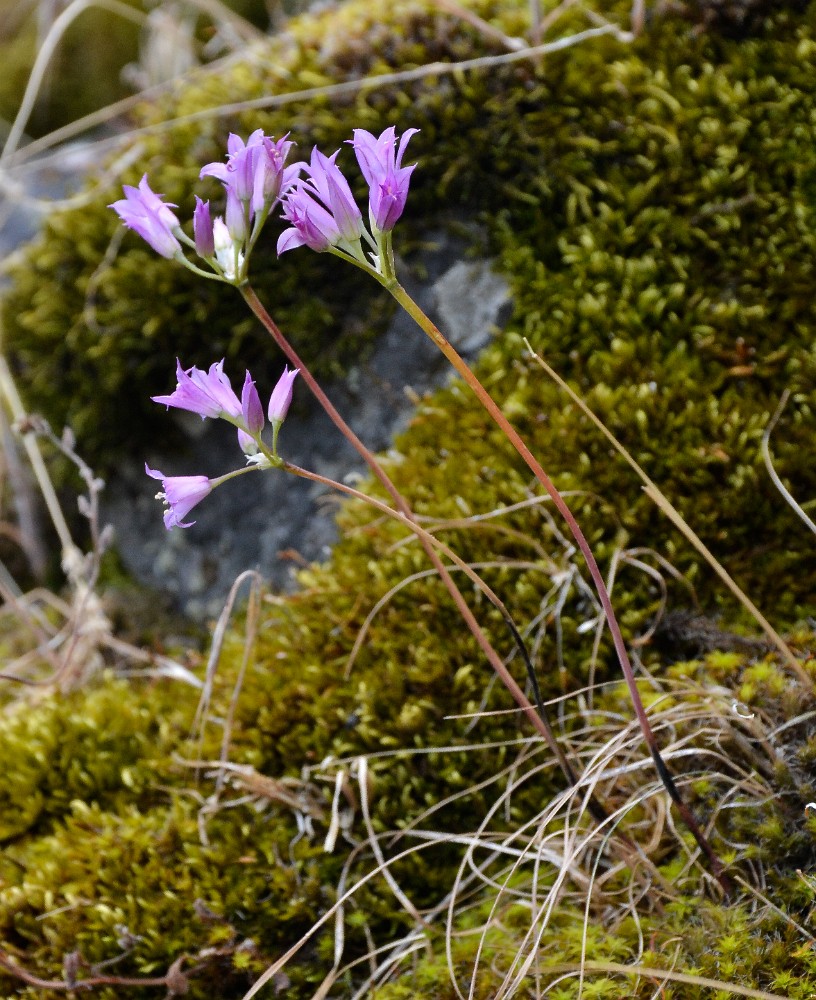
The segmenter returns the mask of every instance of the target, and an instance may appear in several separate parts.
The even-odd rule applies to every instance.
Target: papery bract
[[[355,128],[352,143],[362,173],[369,186],[369,207],[372,220],[380,231],[388,231],[392,229],[404,211],[412,172],[416,165],[402,168],[401,164],[407,144],[418,130],[412,128],[403,133],[396,151],[396,129],[392,126],[376,138],[368,131]]]
[[[207,372],[194,367],[185,371],[177,359],[177,386],[172,394],[152,397],[153,401],[196,413],[204,417],[218,418],[226,416],[233,419],[242,419],[242,407],[227,377],[223,372],[224,361],[213,364]]]
[[[244,260],[244,254],[236,249],[236,243],[233,239],[225,222],[221,217],[217,217],[213,224],[213,229],[215,256],[219,266],[228,280],[235,280],[238,272],[243,268]],[[238,246],[242,245],[239,240]]]
[[[125,225],[138,233],[158,253],[167,258],[172,258],[181,252],[181,245],[173,233],[180,225],[169,204],[163,202],[160,197],[150,189],[146,173],[140,181],[138,188],[127,185],[122,186],[126,197],[113,203],[109,207],[115,210]]]
[[[299,373],[299,369],[290,370],[285,366],[284,371],[272,392],[268,408],[268,417],[271,423],[279,425],[285,420],[292,398],[294,381]]]
[[[208,496],[212,489],[212,482],[205,476],[166,477],[162,472],[150,469],[145,463],[145,471],[150,477],[162,481],[163,491],[157,494],[157,499],[163,499],[167,507],[164,513],[164,525],[169,530],[175,527],[187,528],[196,522],[184,522],[183,520],[193,507]]]

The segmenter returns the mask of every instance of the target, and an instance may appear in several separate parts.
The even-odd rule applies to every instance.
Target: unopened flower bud
[[[194,238],[197,253],[204,258],[210,258],[214,256],[215,250],[214,246],[213,225],[210,212],[209,202],[204,202],[196,195],[196,205],[193,217]]]
[[[268,410],[268,416],[271,423],[279,425],[285,420],[292,398],[294,380],[299,373],[299,369],[289,370],[287,366],[271,394]]]

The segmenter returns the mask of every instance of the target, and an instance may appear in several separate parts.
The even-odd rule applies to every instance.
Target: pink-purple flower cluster
[[[276,141],[264,135],[263,130],[259,129],[251,134],[246,143],[236,134],[229,134],[227,146],[228,152],[226,163],[216,161],[205,165],[200,172],[200,177],[213,176],[224,184],[227,195],[226,219],[232,235],[236,240],[244,237],[240,230],[246,205],[249,222],[273,204],[287,184],[296,175],[297,169],[284,167],[293,144],[286,136]]]
[[[245,141],[233,133],[228,137],[226,162],[211,162],[201,169],[200,178],[215,177],[225,189],[224,215],[213,217],[209,203],[196,196],[192,238],[183,231],[171,204],[151,190],[145,174],[137,187],[124,186],[124,197],[111,205],[126,226],[137,232],[158,254],[178,261],[201,275],[240,285],[246,280],[249,255],[265,221],[276,204],[282,204],[282,216],[289,225],[278,239],[278,254],[303,245],[317,251],[330,250],[386,280],[394,276],[391,232],[404,211],[414,165],[401,166],[407,145],[417,129],[407,129],[398,141],[395,128],[389,127],[378,137],[363,129],[355,129],[350,141],[368,188],[369,228],[365,224],[346,177],[337,165],[340,150],[327,157],[315,147],[309,161],[285,165],[293,144],[286,136],[276,141],[258,128]],[[220,361],[204,371],[194,367],[186,370],[177,362],[177,387],[171,394],[153,397],[154,401],[209,417],[226,419],[237,428],[239,443],[249,462],[261,468],[277,464],[277,435],[288,411],[298,370],[285,370],[272,393],[267,410],[273,436],[271,449],[263,445],[264,411],[254,382],[247,371],[240,400],[234,391]],[[168,505],[164,517],[166,528],[190,526],[183,519],[215,486],[247,469],[213,480],[203,476],[169,477],[146,466],[147,475],[162,481],[164,491],[158,494]],[[192,250],[212,268],[204,271],[185,256],[184,247]],[[368,258],[361,247],[363,239],[368,246]]]
[[[393,125],[377,137],[363,129],[356,129],[350,142],[368,187],[369,233],[346,178],[336,163],[339,151],[327,157],[314,147],[309,161],[285,165],[293,144],[286,136],[276,141],[258,129],[245,141],[233,133],[228,138],[226,162],[215,161],[201,168],[200,178],[214,177],[225,186],[225,215],[213,218],[209,203],[196,196],[192,240],[184,233],[170,205],[151,190],[145,174],[138,187],[124,186],[125,198],[111,204],[126,226],[135,230],[161,255],[175,259],[201,274],[234,283],[245,281],[249,254],[273,206],[280,201],[284,220],[289,223],[277,242],[279,254],[303,245],[317,251],[333,250],[376,272],[383,273],[383,260],[390,255],[390,234],[405,208],[413,165],[402,167],[405,150],[416,129],[407,129],[398,141]],[[182,243],[192,249],[211,266],[213,273],[202,271],[184,256]],[[367,242],[372,263],[368,261],[361,247],[361,238]]]
[[[398,148],[395,127],[389,127],[378,138],[364,129],[354,129],[354,139],[348,140],[354,149],[360,169],[369,187],[369,218],[372,234],[366,234],[360,211],[353,198],[348,182],[336,164],[339,151],[328,158],[315,147],[310,162],[299,165],[306,178],[299,178],[289,187],[282,200],[282,215],[292,225],[281,234],[277,248],[279,254],[304,244],[317,252],[338,247],[356,258],[364,260],[358,244],[362,236],[379,253],[384,234],[389,234],[404,211],[412,172],[416,166],[401,167],[407,143],[418,130],[409,128],[401,137]]]
[[[236,426],[239,444],[250,462],[271,465],[276,456],[277,434],[287,414],[293,395],[294,380],[300,371],[285,368],[270,397],[267,413],[273,429],[273,443],[271,453],[263,444],[260,437],[265,424],[264,411],[255,383],[247,370],[240,401],[223,370],[224,361],[215,363],[206,371],[193,367],[185,371],[177,359],[177,386],[171,394],[151,397],[156,402],[198,414],[203,418],[223,418]],[[183,519],[195,505],[207,496],[211,490],[233,474],[214,480],[202,476],[169,477],[146,466],[147,475],[163,481],[163,492],[156,495],[168,505],[164,517],[165,527],[189,527],[193,522],[185,523]]]
[[[162,256],[173,258],[204,275],[232,282],[244,281],[247,257],[270,211],[299,173],[299,166],[286,167],[285,163],[293,144],[285,137],[276,141],[258,129],[245,142],[235,134],[229,135],[227,161],[207,164],[201,171],[200,177],[212,176],[221,181],[225,188],[226,202],[224,216],[213,218],[209,203],[197,197],[193,218],[193,240],[185,234],[170,206],[151,190],[146,174],[137,188],[124,186],[125,198],[111,204],[126,226],[135,230]],[[182,243],[191,248],[210,265],[213,273],[202,271],[188,260],[183,253]]]

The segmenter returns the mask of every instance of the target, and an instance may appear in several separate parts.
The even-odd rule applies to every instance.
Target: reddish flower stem
[[[472,370],[452,345],[396,280],[381,279],[381,282],[435,344],[474,393],[479,401],[547,492],[566,523],[583,556],[599,597],[643,736],[660,778],[683,820],[708,860],[713,874],[728,898],[734,893],[732,882],[689,807],[685,802],[663,758],[638,691],[635,677],[615,613],[602,575],[588,542],[569,507],[548,475]]]
[[[541,705],[537,711],[507,670],[501,658],[489,641],[427,535],[417,524],[415,515],[400,492],[372,453],[341,416],[314,378],[309,370],[267,311],[249,284],[244,284],[240,290],[250,309],[267,330],[291,363],[300,370],[301,377],[337,428],[355,449],[391,497],[410,528],[414,530],[428,557],[482,651],[534,728],[543,737],[554,754],[569,783],[576,784],[575,773],[557,740]],[[499,609],[517,637],[518,633],[502,605]]]

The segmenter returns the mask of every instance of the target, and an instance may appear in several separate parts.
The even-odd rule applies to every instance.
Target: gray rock
[[[291,587],[294,570],[303,563],[327,558],[337,535],[334,520],[336,494],[276,471],[250,474],[220,487],[192,512],[193,528],[168,532],[163,527],[161,504],[154,497],[160,485],[144,475],[144,461],[170,475],[221,475],[244,464],[233,429],[226,424],[171,410],[167,419],[181,422],[188,444],[182,453],[169,454],[158,439],[146,455],[123,456],[102,497],[103,521],[114,525],[117,548],[127,568],[143,583],[163,591],[186,615],[201,620],[218,613],[237,574],[254,567],[278,587]],[[447,362],[404,312],[397,311],[388,329],[367,357],[349,371],[344,381],[324,387],[341,413],[372,451],[386,451],[413,414],[416,399],[445,383],[451,374]],[[422,251],[398,269],[407,289],[466,357],[473,358],[506,319],[510,302],[507,285],[486,260],[464,260],[465,242],[442,232],[427,237]],[[6,255],[35,233],[51,201],[70,194],[95,164],[95,144],[74,143],[4,174],[4,211],[0,212],[0,253]],[[294,407],[281,434],[281,451],[290,461],[340,481],[364,474],[362,462],[301,385],[297,385]],[[270,390],[280,371],[252,372],[262,393]],[[242,371],[229,373],[237,389]],[[412,272],[424,275],[421,282],[411,278]],[[169,391],[170,385],[156,388],[156,392]]]
[[[165,531],[160,503],[153,498],[159,484],[146,478],[141,457],[127,457],[103,498],[104,517],[115,527],[117,546],[127,567],[138,579],[169,594],[187,616],[202,619],[218,612],[236,575],[252,567],[279,587],[290,587],[295,569],[307,562],[326,559],[336,538],[334,493],[274,470],[243,476],[218,488],[189,515],[197,522],[192,529]],[[413,414],[416,399],[445,383],[450,376],[448,363],[405,313],[398,312],[368,358],[350,370],[344,381],[324,387],[342,415],[372,450],[385,451]],[[407,289],[441,326],[467,358],[484,346],[506,314],[510,296],[505,281],[491,271],[488,260],[462,262],[463,243],[438,233],[413,263],[426,277],[422,283],[405,279]],[[295,404],[281,433],[281,451],[289,461],[341,481],[351,481],[364,472],[363,464],[301,384],[296,384]],[[189,440],[184,454],[166,454],[158,441],[146,457],[149,465],[171,475],[200,474],[216,476],[243,465],[233,427],[171,410],[167,418],[180,420]],[[262,395],[270,390],[279,372],[253,372]],[[234,385],[241,373],[231,372]]]
[[[436,306],[445,335],[460,353],[473,354],[487,345],[494,327],[503,325],[511,304],[509,289],[505,280],[491,269],[490,261],[485,260],[471,261],[458,261],[437,280],[433,287]]]

